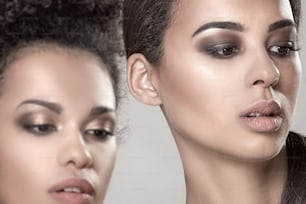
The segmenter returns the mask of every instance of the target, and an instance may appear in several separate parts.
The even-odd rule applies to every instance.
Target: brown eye
[[[285,42],[283,43],[282,43],[270,46],[268,49],[269,52],[273,55],[277,57],[283,58],[288,57],[294,52],[299,51],[299,49],[295,47],[294,43],[292,42]]]
[[[84,133],[84,134],[93,136],[97,138],[102,140],[108,138],[106,137],[114,136],[114,133],[111,131],[104,129],[87,129],[89,130],[85,130]]]
[[[32,133],[36,135],[45,135],[50,134],[55,131],[56,131],[56,129],[55,125],[49,124],[24,124],[23,127],[26,131]]]
[[[216,58],[223,59],[231,58],[235,56],[239,53],[240,50],[239,49],[235,44],[229,43],[223,43],[225,44],[221,44],[209,46],[205,48],[206,52],[210,55]]]

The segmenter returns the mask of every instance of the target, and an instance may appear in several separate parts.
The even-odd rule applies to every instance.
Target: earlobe
[[[135,53],[128,58],[127,67],[127,77],[129,89],[131,94],[142,103],[150,105],[160,105],[161,101],[158,90],[157,83],[153,81],[154,75],[154,68],[147,60],[143,55],[139,53]]]

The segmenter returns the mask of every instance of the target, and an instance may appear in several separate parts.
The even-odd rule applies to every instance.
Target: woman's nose
[[[69,135],[69,137],[65,137],[65,141],[63,138],[63,144],[58,156],[59,163],[63,166],[71,165],[75,166],[76,169],[88,168],[92,166],[93,162],[93,158],[89,148],[85,141],[83,136],[79,133],[75,133],[74,135]]]
[[[280,77],[280,73],[279,68],[275,61],[265,50],[261,50],[263,51],[257,53],[257,55],[254,55],[252,61],[251,59],[251,63],[248,75],[249,76],[248,83],[249,85],[253,87],[257,87],[261,86],[265,88],[270,87],[274,87],[279,83]]]

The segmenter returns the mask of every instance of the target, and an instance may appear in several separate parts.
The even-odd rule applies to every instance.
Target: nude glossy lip
[[[272,132],[276,131],[281,127],[283,120],[282,116],[281,115],[281,106],[275,101],[259,101],[247,108],[240,116],[242,123],[252,130],[258,132]]]
[[[54,199],[60,203],[65,204],[89,204],[93,199],[95,192],[93,187],[92,184],[88,181],[84,179],[76,178],[70,178],[72,179],[68,179],[56,184],[49,189],[48,192],[51,196]],[[74,191],[76,192],[69,192],[70,190]]]

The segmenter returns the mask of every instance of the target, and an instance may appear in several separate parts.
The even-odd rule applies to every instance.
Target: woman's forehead
[[[181,0],[176,4],[174,4],[173,13],[171,24],[185,26],[192,24],[203,23],[211,21],[219,21],[223,20],[239,22],[243,22],[246,24],[250,23],[251,24],[256,21],[260,21],[269,19],[272,21],[276,21],[283,18],[289,19],[293,19],[292,11],[289,0],[268,0],[270,1],[262,0],[255,1],[251,0],[216,0],[212,1],[206,0],[202,1],[196,0]]]

